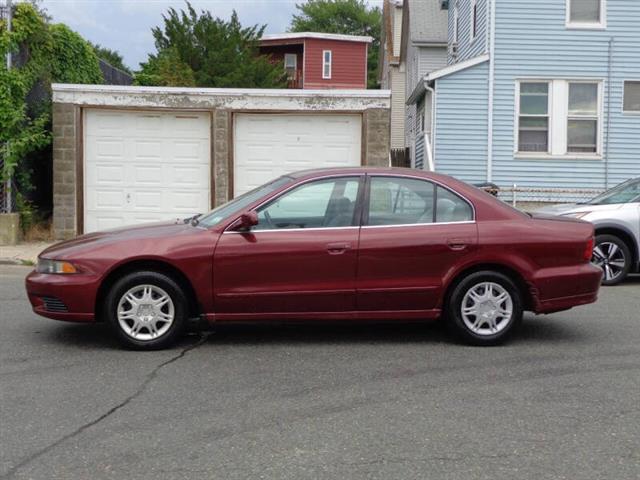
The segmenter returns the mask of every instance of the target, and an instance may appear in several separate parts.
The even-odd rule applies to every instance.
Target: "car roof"
[[[295,179],[309,178],[333,175],[343,175],[356,174],[354,175],[371,174],[406,175],[435,179],[447,180],[453,178],[445,175],[410,168],[388,167],[368,167],[344,167],[322,168],[303,170],[290,173],[286,175]]]

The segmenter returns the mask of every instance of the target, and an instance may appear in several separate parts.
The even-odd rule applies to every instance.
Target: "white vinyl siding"
[[[323,53],[323,79],[331,79],[332,75],[332,51],[330,50],[324,50]]]
[[[602,82],[577,80],[520,80],[516,87],[518,93],[516,99],[516,155],[535,155],[546,154],[554,156],[594,156],[602,154]]]

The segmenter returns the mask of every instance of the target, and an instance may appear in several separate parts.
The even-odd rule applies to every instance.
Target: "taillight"
[[[593,251],[594,245],[595,242],[593,237],[591,237],[588,241],[585,248],[583,255],[583,260],[586,261],[590,261],[593,255]]]

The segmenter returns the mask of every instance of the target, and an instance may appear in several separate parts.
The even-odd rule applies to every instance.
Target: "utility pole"
[[[13,209],[12,186],[12,176],[9,176],[6,181],[5,190],[5,208],[7,213],[12,213]],[[7,18],[6,24],[7,32],[11,33],[12,27],[12,0],[6,0]],[[12,54],[9,48],[6,55],[6,66],[8,72],[12,67]],[[6,157],[8,157],[10,145],[8,141],[5,147]]]

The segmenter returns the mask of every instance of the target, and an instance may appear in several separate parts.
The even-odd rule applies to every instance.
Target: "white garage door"
[[[94,109],[85,111],[84,166],[84,231],[89,232],[153,221],[168,220],[205,212],[210,209],[210,115],[202,113],[131,112]]]
[[[330,167],[357,166],[361,165],[361,115],[335,115],[331,114],[305,115],[275,114],[236,114],[235,118],[234,145],[234,195],[237,196],[281,175],[303,169]]]

